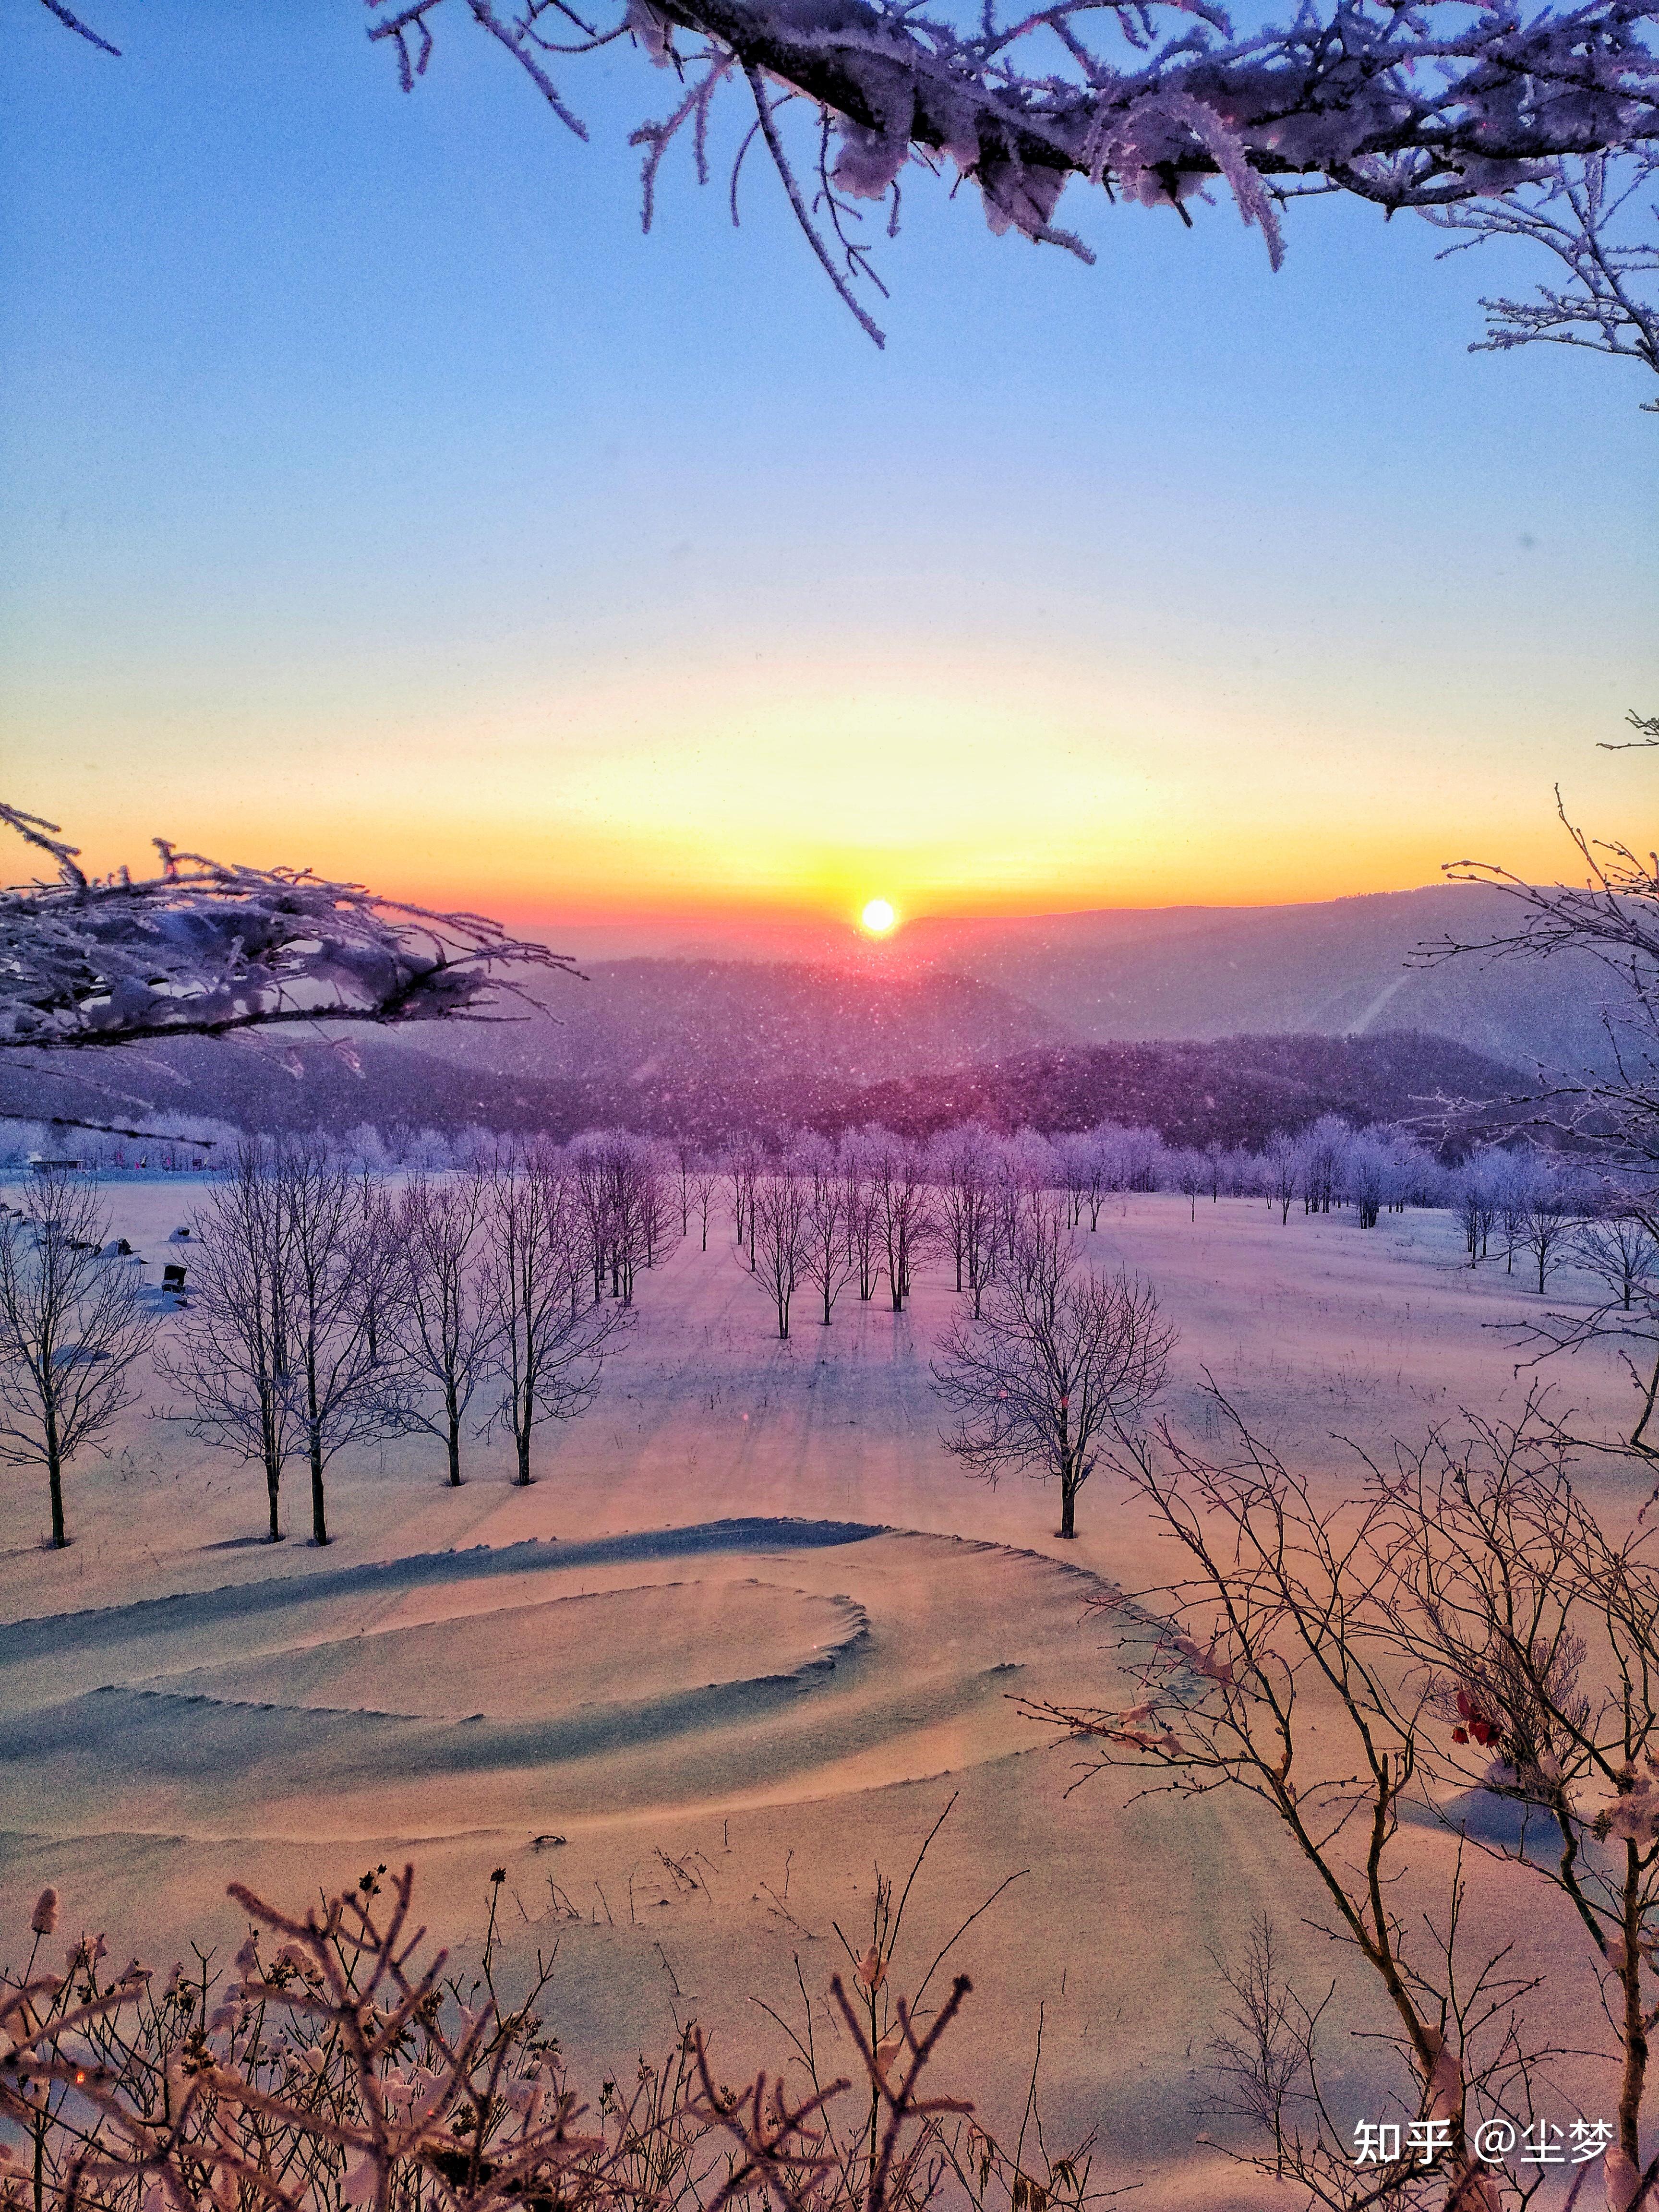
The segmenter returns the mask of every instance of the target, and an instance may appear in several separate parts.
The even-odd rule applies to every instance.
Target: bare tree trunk
[[[1641,1955],[1640,1939],[1646,1931],[1640,1907],[1642,1887],[1640,1855],[1635,1844],[1626,1840],[1626,1869],[1625,1883],[1625,1964],[1622,1973],[1624,2003],[1624,2063],[1619,2110],[1620,2143],[1635,2168],[1641,2170],[1640,2130],[1649,2051],[1646,2019],[1640,1987]]]
[[[314,1540],[320,1547],[326,1546],[330,1540],[326,1524],[323,1456],[320,1435],[313,1425],[311,1435],[309,1452],[312,1502]]]
[[[52,1517],[52,1541],[54,1548],[66,1548],[67,1540],[62,1479],[62,1455],[58,1443],[56,1420],[52,1409],[48,1406],[46,1415],[46,1456]]]
[[[1655,1369],[1643,1391],[1642,1413],[1630,1439],[1632,1449],[1650,1450],[1651,1447],[1644,1443],[1644,1434],[1655,1411],[1656,1402],[1659,1401],[1659,1358],[1656,1358]]]

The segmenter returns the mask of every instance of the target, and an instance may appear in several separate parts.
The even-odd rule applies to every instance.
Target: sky
[[[1553,349],[1473,355],[1481,291],[1523,290],[1542,274],[1516,248],[1437,260],[1436,233],[1333,201],[1292,210],[1281,273],[1225,204],[1184,231],[1171,214],[1115,208],[1074,183],[1060,214],[1097,249],[1097,267],[986,229],[975,195],[914,176],[898,239],[882,245],[884,352],[846,315],[793,226],[775,174],[750,155],[732,228],[726,181],[744,123],[735,98],[715,129],[710,188],[671,153],[646,237],[630,129],[672,105],[674,85],[627,45],[562,64],[561,87],[591,131],[580,143],[458,9],[442,14],[428,76],[406,97],[354,0],[85,0],[120,60],[73,39],[33,0],[0,3],[0,796],[64,825],[98,867],[144,861],[152,834],[228,859],[302,866],[532,927],[852,916],[878,896],[901,916],[1314,900],[1418,885],[1467,854],[1553,878],[1567,862],[1553,788],[1595,830],[1641,838],[1651,761],[1597,751],[1630,707],[1659,706],[1659,443],[1640,369]]]

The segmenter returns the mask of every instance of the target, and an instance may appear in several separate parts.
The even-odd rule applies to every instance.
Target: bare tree
[[[933,1233],[931,1196],[921,1153],[914,1144],[883,1131],[872,1131],[868,1135],[865,1153],[866,1170],[881,1243],[893,1312],[902,1313],[909,1293],[912,1267]]]
[[[976,1122],[969,1122],[942,1133],[930,1152],[928,1171],[937,1193],[939,1231],[951,1256],[957,1292],[972,1291],[977,1312],[994,1241],[995,1145],[989,1133]],[[1097,1176],[1098,1147],[1093,1147],[1091,1158]]]
[[[1444,872],[1452,880],[1484,883],[1506,893],[1517,916],[1514,928],[1480,939],[1445,938],[1420,948],[1415,957],[1429,965],[1470,954],[1489,960],[1544,961],[1569,952],[1600,965],[1607,993],[1602,1018],[1609,1045],[1607,1067],[1544,1079],[1533,1095],[1504,1103],[1531,1107],[1534,1123],[1584,1148],[1603,1170],[1644,1191],[1659,1186],[1659,862],[1617,841],[1595,841],[1568,819],[1558,790],[1557,808],[1583,872],[1583,882],[1536,884],[1496,864],[1468,860],[1449,863]],[[1659,730],[1632,714],[1641,746]]]
[[[640,1251],[646,1269],[652,1270],[672,1250],[675,1237],[674,1218],[682,1209],[674,1198],[671,1182],[670,1158],[664,1147],[648,1139],[630,1139],[632,1206],[637,1216]]]
[[[738,1249],[746,1250],[751,1272],[757,1266],[753,1206],[757,1186],[766,1168],[765,1156],[753,1137],[744,1136],[733,1144],[727,1153],[725,1171],[731,1190],[735,1239]]]
[[[1175,1155],[1170,1173],[1176,1192],[1188,1198],[1189,1205],[1189,1221],[1195,1222],[1197,1198],[1209,1187],[1210,1164],[1202,1153],[1191,1147],[1180,1149]]]
[[[375,1317],[386,1310],[396,1258],[372,1192],[349,1165],[333,1159],[319,1141],[279,1147],[273,1170],[285,1227],[282,1242],[289,1346],[286,1386],[309,1468],[313,1541],[328,1543],[325,1476],[340,1449],[406,1427],[409,1417],[401,1370],[384,1358],[374,1333]]]
[[[1545,1295],[1548,1274],[1568,1257],[1591,1201],[1581,1178],[1559,1160],[1541,1157],[1528,1162],[1516,1243],[1535,1262],[1538,1295]]]
[[[669,1148],[675,1180],[682,1240],[689,1236],[691,1214],[695,1202],[695,1181],[700,1157],[698,1147],[693,1140],[682,1136],[674,1139]]]
[[[476,1166],[436,1182],[419,1174],[409,1182],[398,1206],[398,1233],[403,1263],[392,1328],[399,1354],[416,1385],[409,1400],[410,1425],[441,1438],[446,1447],[450,1486],[461,1486],[460,1438],[465,1416],[489,1365],[497,1322],[481,1282],[488,1184],[483,1170]],[[426,1392],[435,1395],[435,1411],[425,1410]]]
[[[1201,1148],[1206,1168],[1206,1186],[1213,1203],[1217,1203],[1226,1182],[1228,1171],[1228,1150],[1218,1139],[1212,1138]]]
[[[808,1198],[799,1178],[786,1168],[762,1177],[757,1184],[750,1200],[755,1277],[773,1299],[781,1340],[788,1340],[792,1297],[809,1265]]]
[[[720,1180],[718,1172],[706,1164],[701,1164],[691,1176],[690,1185],[691,1199],[699,1219],[702,1251],[708,1251],[710,1208]]]
[[[1279,1206],[1282,1225],[1287,1225],[1290,1206],[1303,1189],[1303,1153],[1295,1139],[1284,1133],[1275,1132],[1270,1136],[1263,1152],[1266,1187],[1270,1203]]]
[[[1301,1192],[1306,1213],[1328,1214],[1340,1193],[1346,1151],[1352,1135],[1349,1125],[1335,1114],[1321,1115],[1297,1139],[1301,1164]]]
[[[1437,1686],[1411,1668],[1377,1588],[1398,1524],[1386,1489],[1348,1513],[1334,1514],[1212,1393],[1211,1414],[1236,1443],[1225,1460],[1195,1450],[1167,1425],[1118,1449],[1116,1463],[1183,1563],[1178,1578],[1156,1588],[1102,1596],[1096,1609],[1121,1623],[1121,1648],[1138,1682],[1134,1703],[1117,1712],[1033,1705],[1033,1714],[1101,1744],[1101,1765],[1164,1778],[1170,1794],[1188,1801],[1224,1788],[1245,1791],[1269,1810],[1323,1895],[1326,1933],[1362,1967],[1392,2023],[1375,2041],[1398,2069],[1383,2094],[1400,2122],[1395,2152],[1356,2164],[1357,2142],[1339,2121],[1321,2056],[1318,2032],[1330,1992],[1304,1997],[1279,1976],[1269,1949],[1229,1975],[1238,2007],[1216,2052],[1232,2110],[1243,2104],[1268,2132],[1266,2169],[1302,2185],[1316,2205],[1493,2212],[1512,2200],[1476,2154],[1476,2118],[1500,2118],[1518,2131],[1536,2121],[1533,2091],[1553,2049],[1531,2037],[1522,2008],[1539,1984],[1513,1968],[1508,1941],[1474,1953],[1464,1929],[1462,1855],[1437,1895],[1408,1892],[1410,1830],[1401,1820],[1438,1731],[1449,1736]]]
[[[1074,1537],[1077,1493],[1093,1472],[1103,1444],[1126,1434],[1163,1386],[1175,1333],[1162,1318],[1152,1288],[1121,1273],[1112,1277],[1078,1267],[1068,1231],[1051,1214],[1037,1209],[1020,1235],[1012,1264],[993,1285],[977,1322],[957,1314],[942,1336],[932,1371],[939,1394],[960,1418],[943,1441],[969,1472],[994,1483],[1011,1468],[1060,1485],[1062,1538]]]
[[[283,1475],[296,1441],[296,1408],[289,1389],[291,1351],[287,1247],[289,1221],[271,1147],[245,1143],[229,1175],[192,1218],[191,1292],[179,1329],[156,1352],[157,1370],[180,1393],[191,1410],[182,1417],[198,1439],[261,1465],[266,1484],[270,1541],[281,1540],[280,1495]]]
[[[850,1131],[843,1133],[839,1157],[849,1261],[857,1279],[860,1303],[867,1303],[872,1297],[878,1273],[878,1210],[868,1170],[867,1146],[862,1135]]]
[[[1066,1205],[1067,1225],[1074,1229],[1079,1227],[1091,1172],[1091,1142],[1088,1135],[1081,1133],[1065,1133],[1054,1139],[1054,1150],[1060,1172],[1058,1187],[1064,1191]]]
[[[1573,1238],[1572,1257],[1577,1264],[1601,1281],[1621,1311],[1632,1312],[1638,1294],[1645,1302],[1659,1297],[1659,1238],[1644,1211],[1626,1211],[1621,1196],[1614,1199],[1613,1210],[1595,1214],[1580,1223]]]
[[[1491,1198],[1495,1222],[1500,1230],[1504,1252],[1506,1273],[1513,1273],[1516,1253],[1521,1249],[1535,1179],[1535,1162],[1530,1152],[1504,1153],[1500,1152],[1490,1156],[1492,1176]]]
[[[158,1318],[146,1303],[141,1272],[129,1259],[103,1253],[109,1222],[94,1185],[78,1176],[48,1171],[25,1187],[21,1208],[0,1214],[0,1457],[12,1464],[44,1467],[48,1480],[52,1546],[68,1544],[63,1484],[64,1467],[81,1451],[97,1443],[119,1413],[135,1400],[130,1370],[154,1340]]]
[[[1650,1460],[1659,1456],[1659,1447],[1649,1435],[1659,1410],[1659,1276],[1654,1256],[1659,1254],[1659,1208],[1651,1198],[1633,1200],[1626,1194],[1618,1220],[1581,1223],[1572,1237],[1572,1255],[1601,1279],[1609,1294],[1592,1305],[1534,1314],[1516,1322],[1517,1341],[1534,1347],[1533,1364],[1562,1353],[1575,1355],[1595,1346],[1609,1349],[1625,1370],[1636,1395],[1638,1412],[1624,1449]]]
[[[1458,1170],[1454,1189],[1455,1205],[1461,1223],[1472,1269],[1486,1257],[1489,1237],[1501,1214],[1504,1192],[1511,1186],[1512,1169],[1505,1155],[1492,1147],[1467,1157]]]
[[[1474,953],[1490,960],[1545,961],[1567,952],[1599,965],[1607,981],[1602,1021],[1609,1047],[1608,1065],[1578,1075],[1544,1076],[1530,1097],[1505,1103],[1529,1106],[1533,1120],[1626,1193],[1627,1206],[1653,1222],[1659,1182],[1659,863],[1619,841],[1594,841],[1569,820],[1558,790],[1557,807],[1583,872],[1583,882],[1535,884],[1498,865],[1465,860],[1448,866],[1451,878],[1486,883],[1507,893],[1517,918],[1514,928],[1482,939],[1448,939],[1419,949],[1419,959],[1431,963]],[[1547,1351],[1575,1352],[1595,1341],[1610,1340],[1636,1386],[1642,1403],[1628,1448],[1653,1456],[1648,1433],[1659,1399],[1659,1317],[1640,1299],[1626,1307],[1624,1289],[1589,1315],[1547,1316],[1528,1331]],[[1636,733],[1628,748],[1644,750],[1659,742],[1659,717],[1626,717]]]
[[[1376,1225],[1382,1208],[1391,1194],[1394,1181],[1388,1149],[1372,1129],[1356,1133],[1345,1152],[1342,1170],[1342,1195],[1358,1209],[1359,1227],[1370,1230]]]
[[[793,1162],[794,1171],[802,1177],[807,1195],[802,1225],[802,1273],[817,1292],[822,1325],[831,1326],[835,1300],[853,1275],[854,1264],[848,1235],[846,1186],[830,1146],[819,1139],[798,1150]]]
[[[612,1218],[612,1188],[601,1139],[591,1136],[577,1139],[570,1148],[568,1166],[574,1185],[583,1227],[586,1266],[591,1275],[592,1302],[597,1304],[604,1297],[606,1278],[611,1270],[614,1238]],[[544,1166],[550,1157],[544,1151],[538,1155]]]
[[[617,1301],[588,1303],[582,1295],[587,1272],[587,1234],[578,1180],[549,1153],[535,1151],[519,1161],[500,1161],[490,1176],[484,1273],[487,1303],[495,1324],[491,1369],[503,1393],[485,1428],[509,1435],[515,1449],[517,1484],[531,1484],[532,1445],[538,1430],[550,1421],[572,1419],[591,1402],[599,1388],[603,1358],[632,1314]]]
[[[996,1162],[992,1240],[989,1263],[990,1279],[1012,1265],[1030,1209],[1040,1197],[1042,1171],[1034,1167],[1028,1151],[1017,1139],[1000,1146]],[[976,1301],[976,1315],[981,1301]]]

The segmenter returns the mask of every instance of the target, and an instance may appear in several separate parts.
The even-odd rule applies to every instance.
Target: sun
[[[887,899],[878,897],[871,900],[863,908],[860,917],[861,925],[867,933],[878,936],[885,935],[892,930],[897,920],[896,909]]]

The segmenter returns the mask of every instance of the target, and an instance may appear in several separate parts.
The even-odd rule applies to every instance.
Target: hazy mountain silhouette
[[[1536,1064],[1572,1071],[1607,1059],[1600,1010],[1615,985],[1608,972],[1585,959],[1408,965],[1417,947],[1451,933],[1468,941],[1515,925],[1514,902],[1483,887],[1437,886],[1416,891],[1275,908],[1133,910],[910,924],[894,941],[823,963],[639,957],[590,963],[586,981],[534,979],[547,1012],[527,1018],[351,1034],[344,1054],[290,1030],[264,1040],[190,1041],[55,1065],[52,1076],[0,1068],[0,1102],[15,1111],[115,1121],[190,1111],[252,1127],[345,1129],[362,1121],[568,1133],[600,1123],[711,1135],[726,1127],[884,1118],[921,1129],[958,1112],[1056,1128],[1109,1118],[1152,1121],[1171,1137],[1253,1133],[1276,1113],[1284,1127],[1330,1108],[1364,1119],[1392,1117],[1424,1093],[1495,1096],[1522,1087]],[[1320,1040],[1388,1042],[1388,1050],[1320,1055]],[[1133,1048],[1179,1041],[1206,1049],[1148,1057]]]
[[[918,921],[907,933],[911,955],[975,976],[1028,1002],[1090,1042],[1219,1037],[1243,1033],[1362,1036],[1389,1030],[1440,1034],[1501,1060],[1573,1068],[1606,1063],[1608,1047],[1599,1010],[1615,986],[1605,968],[1582,956],[1494,962],[1470,955],[1430,967],[1410,963],[1418,947],[1453,934],[1467,941],[1514,929],[1520,913],[1513,899],[1480,885],[1436,885],[1415,890],[1279,908],[1116,910],[1006,920]]]
[[[735,961],[630,959],[589,964],[586,983],[536,985],[552,1019],[484,1024],[428,1025],[406,1034],[416,1049],[459,1064],[520,1076],[651,1082],[682,1073],[743,1068],[767,1080],[799,1078],[843,1084],[868,1084],[891,1075],[940,1072],[1071,1037],[1065,1020],[1023,1003],[997,985],[955,973]]]

